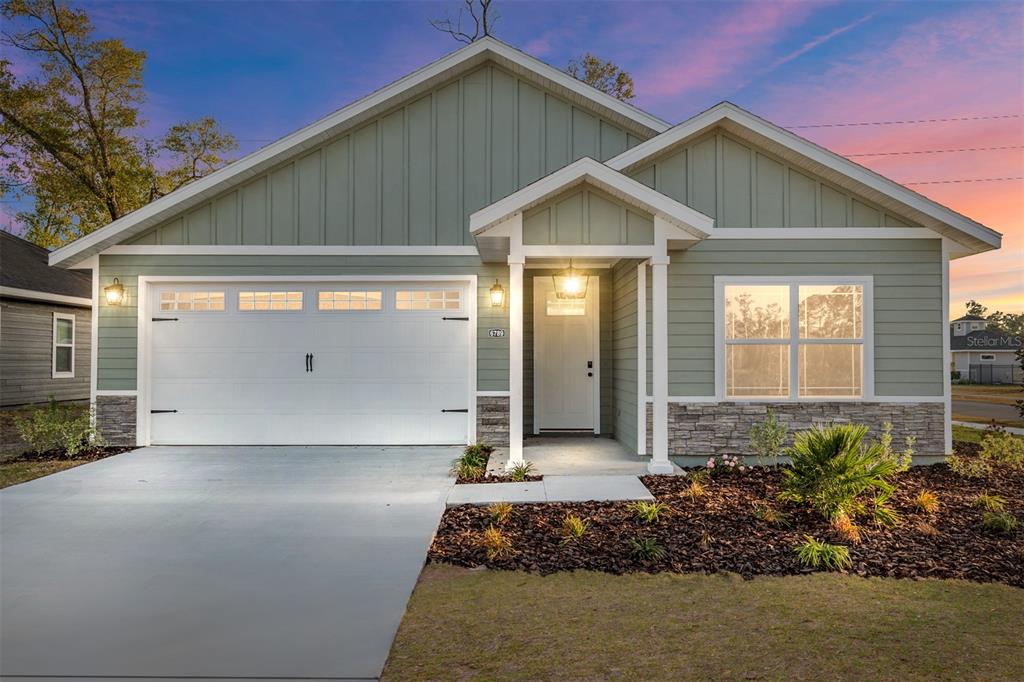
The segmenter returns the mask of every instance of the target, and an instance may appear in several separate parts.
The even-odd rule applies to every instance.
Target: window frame
[[[51,341],[51,378],[75,378],[75,360],[77,327],[76,316],[75,314],[52,312],[52,318]],[[70,371],[58,371],[57,366],[57,349],[60,347],[66,347],[70,348]],[[58,343],[58,337],[57,332],[58,324],[58,320],[71,321],[71,343]]]
[[[715,393],[717,401],[746,403],[787,402],[866,402],[874,399],[874,314],[873,275],[867,276],[714,276],[714,337],[715,359]],[[789,313],[790,335],[788,339],[726,340],[725,299],[725,288],[732,285],[767,286],[789,286]],[[862,314],[863,339],[827,339],[799,338],[799,287],[814,285],[858,285],[863,287]],[[857,397],[843,396],[799,396],[799,346],[818,344],[862,344],[863,395]],[[726,345],[737,345],[787,345],[789,349],[789,396],[728,396],[726,388]]]
[[[437,286],[418,286],[416,282],[397,285],[390,289],[389,300],[390,310],[400,315],[417,314],[421,315],[426,314],[463,315],[468,309],[468,294],[463,288],[445,285]],[[457,309],[445,307],[430,309],[403,308],[399,307],[398,295],[402,292],[421,292],[429,292],[449,292],[453,291],[458,294],[459,307]],[[442,304],[447,301],[442,294]]]
[[[279,314],[283,313],[294,314],[301,314],[306,312],[307,288],[303,287],[268,288],[238,287],[234,293],[235,308],[233,312],[245,315],[256,314]],[[299,293],[298,302],[301,306],[297,309],[288,307],[275,309],[271,308],[263,309],[255,308],[256,300],[254,295],[263,293],[270,295],[277,293],[285,293],[285,303],[290,302],[286,299],[288,293]],[[242,304],[242,293],[253,293],[253,309],[243,309]],[[273,302],[271,297],[268,303]]]
[[[380,314],[386,312],[387,306],[388,291],[387,287],[370,288],[366,287],[356,288],[317,288],[315,289],[316,313],[333,314],[346,314],[350,313],[359,314]],[[338,293],[366,293],[364,294],[375,293],[380,295],[380,308],[320,308],[321,301],[320,296],[325,293],[334,295]],[[332,303],[337,303],[336,299],[332,298]],[[351,304],[351,295],[348,300]]]
[[[163,288],[157,293],[155,302],[156,312],[162,314],[178,313],[187,314],[196,313],[200,314],[215,313],[225,313],[229,311],[229,293],[226,288],[216,288],[196,289],[181,287],[179,288]],[[196,294],[207,294],[207,304],[211,302],[210,294],[222,294],[223,300],[223,308],[219,309],[209,308],[196,310],[194,297],[190,302],[190,308],[186,309],[178,308],[178,295],[183,293]],[[163,309],[163,298],[164,294],[172,294],[176,297],[173,302],[174,307],[170,309]]]

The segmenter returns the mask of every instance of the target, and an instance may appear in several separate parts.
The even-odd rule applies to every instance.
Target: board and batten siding
[[[671,252],[668,275],[669,323],[669,393],[676,396],[715,396],[714,276],[874,276],[874,375],[876,396],[942,396],[946,369],[943,359],[944,318],[942,300],[942,256],[940,239],[718,240],[710,239],[684,251]]]
[[[91,310],[86,308],[4,298],[0,302],[0,405],[7,406],[46,402],[51,397],[58,401],[88,400],[90,393]],[[75,320],[74,378],[52,378],[53,313],[73,315]]]
[[[447,245],[473,244],[468,227],[469,214],[584,156],[605,161],[643,140],[606,120],[537,87],[489,63],[351,131],[137,237],[130,243],[170,245]]]
[[[591,187],[576,187],[524,213],[523,218],[523,243],[533,245],[555,244],[564,245],[641,245],[654,243],[654,231],[653,216],[630,206],[606,193]]]
[[[292,276],[344,276],[478,275],[477,308],[477,389],[483,391],[508,391],[509,338],[490,338],[488,329],[508,327],[508,307],[495,308],[490,305],[489,290],[496,278],[508,292],[509,285],[507,265],[483,264],[478,257],[445,256],[441,257],[291,256],[115,256],[100,256],[100,287],[108,286],[117,276],[125,288],[125,302],[120,306],[110,306],[101,300],[99,311],[98,390],[135,390],[137,379],[137,352],[138,276],[251,276],[255,282],[265,277]]]
[[[916,225],[907,219],[894,215],[866,199],[855,195],[786,162],[764,150],[717,129],[690,142],[668,151],[649,165],[630,173],[633,178],[690,207],[716,219],[715,227],[907,227]]]
[[[622,260],[614,267],[611,277],[613,284],[611,317],[612,333],[612,377],[615,438],[632,453],[637,452],[637,363],[638,359],[637,308],[637,260]]]

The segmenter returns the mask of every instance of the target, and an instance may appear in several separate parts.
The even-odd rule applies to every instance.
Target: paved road
[[[98,676],[371,678],[379,676],[452,484],[447,473],[456,448],[156,448],[128,453],[0,491],[0,672],[5,676]]]
[[[1007,420],[1019,420],[1020,417],[1015,406],[972,401],[967,401],[954,399],[952,402],[952,410],[954,414],[962,416],[970,416],[988,419]]]

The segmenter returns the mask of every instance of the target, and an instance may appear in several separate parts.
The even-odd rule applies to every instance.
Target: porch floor
[[[534,436],[525,438],[523,445],[523,456],[525,461],[532,463],[534,474],[549,476],[562,476],[646,475],[650,457],[632,454],[624,446],[614,439],[588,436]],[[507,458],[507,450],[499,450],[491,456],[490,469],[503,472]]]

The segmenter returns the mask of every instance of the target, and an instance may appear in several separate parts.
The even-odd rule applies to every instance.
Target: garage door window
[[[378,311],[382,309],[382,291],[319,291],[318,309],[326,311]]]
[[[163,291],[160,296],[160,310],[165,311],[223,311],[225,307],[225,291]]]
[[[303,307],[303,291],[239,291],[239,311],[301,311]]]
[[[421,311],[444,310],[449,311],[461,309],[461,290],[400,290],[396,292],[396,310],[403,311]]]

